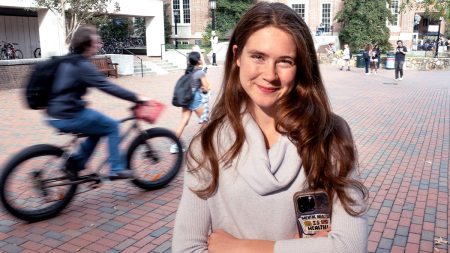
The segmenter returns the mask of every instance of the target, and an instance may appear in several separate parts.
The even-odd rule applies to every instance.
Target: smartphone
[[[329,228],[331,224],[330,201],[328,195],[325,191],[320,190],[316,191],[303,191],[295,193],[293,198],[299,235],[302,238],[306,238],[310,237],[316,233],[320,231],[325,230]]]

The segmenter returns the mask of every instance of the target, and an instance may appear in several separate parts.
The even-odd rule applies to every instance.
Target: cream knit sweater
[[[338,200],[334,200],[331,228],[332,229],[327,238],[294,239],[297,230],[293,200],[294,193],[304,189],[305,177],[295,146],[284,136],[280,136],[277,142],[270,149],[266,150],[263,136],[256,122],[247,114],[243,119],[246,137],[246,141],[238,158],[234,160],[230,166],[226,168],[221,167],[217,192],[211,197],[206,200],[200,199],[189,188],[200,188],[205,183],[190,173],[185,173],[185,178],[182,197],[176,217],[172,248],[172,252],[207,252],[207,240],[211,230],[222,229],[238,238],[245,239],[276,240],[274,252],[279,253],[310,252],[340,252],[351,253],[367,251],[368,231],[367,217],[353,217],[346,212]],[[229,127],[225,127],[220,135],[219,153],[227,149],[235,140]],[[195,142],[192,148],[196,149]]]

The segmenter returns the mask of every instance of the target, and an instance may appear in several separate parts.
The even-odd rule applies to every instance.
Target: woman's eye
[[[292,60],[288,59],[281,59],[279,62],[284,65],[291,65],[291,66],[295,64],[296,63]]]
[[[256,55],[251,55],[251,59],[252,58],[256,60],[263,60],[263,56],[262,55],[254,54]]]

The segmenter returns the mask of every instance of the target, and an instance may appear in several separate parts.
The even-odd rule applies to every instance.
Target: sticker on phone
[[[330,217],[328,214],[322,213],[323,214],[302,215],[298,218],[298,221],[302,228],[303,236],[303,237],[307,237],[311,236],[320,231],[328,229],[330,225]]]

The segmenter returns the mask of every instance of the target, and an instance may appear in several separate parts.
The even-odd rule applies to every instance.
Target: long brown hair
[[[356,189],[366,200],[367,190],[362,183],[351,178],[350,174],[357,168],[357,156],[355,147],[349,127],[343,119],[332,113],[330,104],[322,81],[313,41],[308,27],[297,13],[284,4],[261,2],[249,9],[239,21],[231,37],[226,57],[223,85],[217,101],[211,113],[210,121],[194,138],[193,143],[200,147],[201,157],[190,147],[187,157],[187,164],[189,173],[208,172],[210,180],[204,189],[193,190],[200,198],[207,198],[213,195],[218,187],[219,169],[219,163],[230,164],[232,160],[238,156],[245,139],[245,134],[241,118],[243,111],[250,99],[241,86],[239,78],[239,68],[236,64],[236,60],[240,55],[249,37],[258,30],[269,26],[281,29],[291,35],[296,45],[297,51],[296,63],[297,67],[296,84],[276,102],[275,107],[276,114],[275,119],[276,128],[278,132],[285,135],[296,145],[298,153],[302,160],[307,180],[306,184],[309,189],[325,189],[332,200],[336,196],[340,199],[346,211],[352,215],[360,215],[364,210],[351,208],[357,203],[350,195],[347,188]],[[232,146],[220,158],[214,145],[221,145],[216,137],[220,132],[225,122],[229,123],[236,137]],[[237,51],[233,54],[233,45],[237,45]]]

